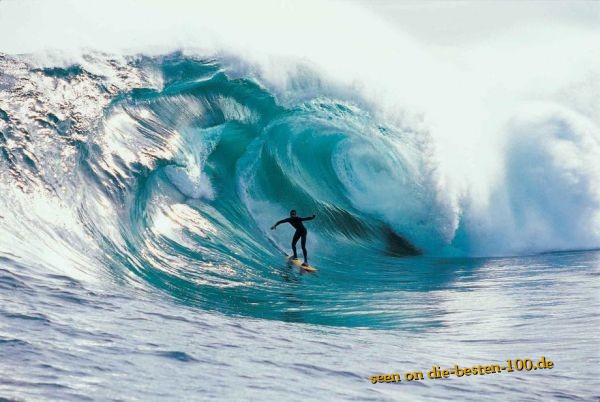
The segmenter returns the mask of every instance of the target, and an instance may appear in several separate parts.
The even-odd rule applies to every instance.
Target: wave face
[[[420,194],[425,184],[415,171],[421,169],[420,146],[412,132],[378,124],[366,111],[338,99],[320,97],[283,108],[273,95],[251,79],[231,79],[224,64],[174,54],[164,57],[120,60],[100,55],[88,55],[88,62],[106,73],[102,77],[76,65],[65,68],[35,68],[20,59],[3,56],[2,143],[2,177],[4,209],[16,212],[5,218],[5,241],[11,237],[14,252],[63,271],[69,267],[94,275],[94,266],[110,267],[106,274],[153,286],[206,307],[237,311],[249,309],[259,316],[278,315],[276,294],[281,294],[280,276],[292,232],[286,227],[271,233],[269,226],[295,208],[303,214],[318,213],[318,220],[310,226],[309,248],[315,263],[336,265],[335,261],[359,254],[365,262],[375,256],[405,256],[418,254],[420,249],[369,208],[360,208],[366,193],[385,205],[397,179],[413,194],[404,196],[421,215],[435,202]],[[399,143],[413,149],[395,153]],[[33,246],[44,252],[34,255],[26,249]]]
[[[87,66],[36,67],[24,58],[2,56],[1,105],[3,211],[14,212],[4,217],[3,241],[9,244],[14,254],[62,271],[70,267],[79,274],[99,275],[92,267],[97,266],[107,275],[159,288],[178,298],[206,307],[267,317],[290,315],[289,308],[278,310],[279,300],[288,289],[280,280],[295,281],[285,269],[283,255],[289,250],[290,228],[268,229],[294,207],[302,215],[317,214],[318,219],[309,223],[309,250],[313,264],[322,267],[324,284],[336,280],[336,287],[371,280],[391,265],[402,266],[399,257],[417,255],[470,254],[528,238],[548,246],[557,235],[563,247],[595,247],[599,196],[591,181],[598,175],[595,156],[599,153],[595,126],[559,109],[546,119],[547,108],[535,109],[513,123],[512,131],[518,140],[508,149],[506,188],[494,195],[488,210],[459,208],[442,193],[440,167],[435,167],[435,147],[428,131],[410,119],[387,124],[358,102],[352,102],[334,91],[321,91],[318,96],[289,96],[283,103],[254,77],[234,77],[226,60],[205,60],[177,53],[159,57],[112,57],[98,53],[85,56]],[[485,224],[514,213],[521,224],[494,225],[498,233],[485,232]],[[298,92],[304,93],[317,74],[306,69],[298,80]],[[330,298],[331,313],[351,291]],[[319,307],[311,321],[328,314],[326,306]],[[315,296],[332,290],[314,288]],[[542,186],[543,191],[531,191],[532,186]],[[499,204],[510,212],[494,209]]]

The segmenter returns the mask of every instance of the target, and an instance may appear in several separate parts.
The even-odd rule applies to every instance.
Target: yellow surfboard
[[[297,266],[304,270],[309,272],[313,272],[317,271],[317,268],[314,267],[309,265],[307,266],[302,265],[302,261],[301,260],[296,258],[296,259],[291,258],[291,256],[288,256],[288,262],[293,265]]]

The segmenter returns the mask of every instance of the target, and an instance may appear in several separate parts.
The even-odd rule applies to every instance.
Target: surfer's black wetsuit
[[[301,238],[301,245],[304,257],[304,262],[307,263],[308,253],[307,255],[306,244],[307,230],[302,222],[314,219],[316,216],[302,218],[302,217],[293,216],[279,221],[273,226],[275,227],[283,223],[290,223],[296,230],[293,237],[292,242],[293,258],[297,258],[296,242]]]

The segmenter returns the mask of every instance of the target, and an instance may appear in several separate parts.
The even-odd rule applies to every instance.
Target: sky
[[[513,28],[525,23],[538,22],[543,23],[560,22],[566,25],[595,28],[600,28],[600,1],[571,0],[567,1],[554,0],[550,1],[533,0],[505,0],[501,1],[485,0],[472,1],[468,0],[453,1],[445,0],[423,0],[419,1],[397,0],[350,0],[371,10],[402,30],[427,43],[447,46],[457,42],[477,41]]]

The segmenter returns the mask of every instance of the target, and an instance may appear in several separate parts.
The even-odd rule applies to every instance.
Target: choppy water
[[[128,399],[287,399],[407,400],[444,399],[479,400],[483,397],[500,400],[595,400],[599,397],[598,311],[599,303],[598,274],[599,252],[580,252],[517,258],[464,260],[433,260],[412,257],[396,268],[392,265],[381,272],[381,283],[388,283],[389,290],[368,301],[369,285],[359,286],[338,310],[333,324],[360,323],[343,318],[345,311],[364,303],[371,307],[363,311],[363,328],[301,323],[310,320],[320,306],[327,310],[328,293],[319,294],[319,278],[278,267],[290,287],[280,302],[287,313],[287,321],[256,319],[203,310],[151,290],[106,282],[90,284],[64,276],[49,274],[39,267],[25,267],[4,256],[0,280],[1,287],[0,340],[2,346],[0,394],[9,399],[113,400]],[[505,373],[482,376],[371,385],[369,376],[381,373],[430,370],[432,365],[446,367],[498,363],[510,358],[538,358],[543,355],[555,363],[553,370]],[[378,322],[383,316],[392,328],[380,329],[369,327],[369,322]]]

